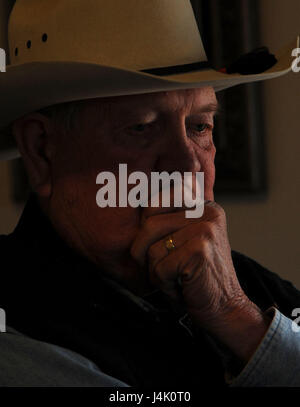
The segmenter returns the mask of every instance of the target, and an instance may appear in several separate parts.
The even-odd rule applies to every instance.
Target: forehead
[[[114,111],[119,113],[123,112],[125,113],[135,111],[135,112],[148,110],[165,112],[169,111],[186,110],[199,110],[212,111],[217,110],[217,101],[214,89],[210,87],[203,87],[197,89],[181,90],[135,95],[122,96],[106,98],[96,99],[89,102],[88,105],[99,106],[108,106],[110,112]]]

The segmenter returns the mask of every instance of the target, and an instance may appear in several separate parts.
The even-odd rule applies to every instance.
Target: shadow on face
[[[143,171],[149,178],[152,171],[204,172],[205,182],[205,199],[213,200],[213,189],[215,174],[214,160],[215,150],[212,137],[214,118],[217,108],[217,102],[214,90],[210,87],[197,89],[87,100],[82,106],[74,128],[65,134],[61,134],[50,125],[34,124],[36,133],[39,125],[50,134],[48,142],[42,145],[37,142],[39,151],[44,148],[47,161],[39,175],[47,167],[45,179],[48,187],[41,197],[42,205],[58,231],[69,244],[97,263],[107,263],[125,256],[140,226],[143,209],[130,207],[118,208],[99,208],[96,202],[96,194],[100,187],[96,183],[96,176],[103,171],[108,171],[114,174],[118,183],[119,164],[127,163],[128,174],[134,171]],[[31,172],[30,158],[23,147],[23,157],[27,171]]]

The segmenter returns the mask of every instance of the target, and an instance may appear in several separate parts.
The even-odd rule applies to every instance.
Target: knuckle
[[[217,235],[217,229],[215,224],[211,222],[204,222],[198,224],[198,237],[204,240],[208,240],[210,241],[215,239]]]
[[[225,217],[225,211],[222,206],[216,203],[215,204],[215,209],[218,215],[222,217]]]
[[[224,221],[226,220],[226,215],[225,211],[222,206],[217,203],[214,201],[209,201],[209,203],[208,205],[211,209],[213,216]]]
[[[201,239],[194,239],[186,249],[185,255],[180,263],[179,268],[181,270],[181,274],[184,279],[188,280],[193,277],[196,271],[201,267],[202,267],[205,262],[208,255],[209,247],[209,242]]]
[[[207,254],[209,252],[210,248],[210,241],[207,239],[203,239],[197,238],[199,239],[195,239],[193,243],[194,251],[196,253],[202,257],[202,256]]]
[[[208,239],[204,239],[201,237],[197,237],[190,241],[186,248],[188,258],[191,259],[196,256],[203,256],[203,254],[207,253],[210,247],[210,242]]]
[[[204,233],[205,240],[214,240],[216,237],[216,228],[215,224],[211,223],[207,223],[205,226]]]
[[[195,268],[190,266],[191,265],[186,265],[182,270],[181,275],[183,279],[184,280],[186,281],[191,279],[193,276],[195,272]]]

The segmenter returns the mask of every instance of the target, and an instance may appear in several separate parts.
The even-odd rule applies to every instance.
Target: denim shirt
[[[300,387],[300,331],[293,329],[294,322],[285,316],[277,309],[274,308],[269,311],[274,313],[273,320],[260,344],[244,368],[237,377],[232,380],[231,387],[269,387],[273,386],[278,387]]]
[[[93,362],[82,356],[69,350],[49,343],[38,341],[24,335],[7,326],[6,332],[0,332],[0,387],[127,387],[126,384],[102,372]]]

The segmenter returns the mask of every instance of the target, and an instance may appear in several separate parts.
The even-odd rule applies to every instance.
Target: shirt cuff
[[[295,329],[295,323],[290,319],[286,317],[277,309],[273,307],[266,312],[269,314],[274,313],[273,319],[269,328],[255,352],[247,364],[238,376],[230,382],[230,387],[258,387],[277,386],[296,387],[300,386],[300,329]]]

